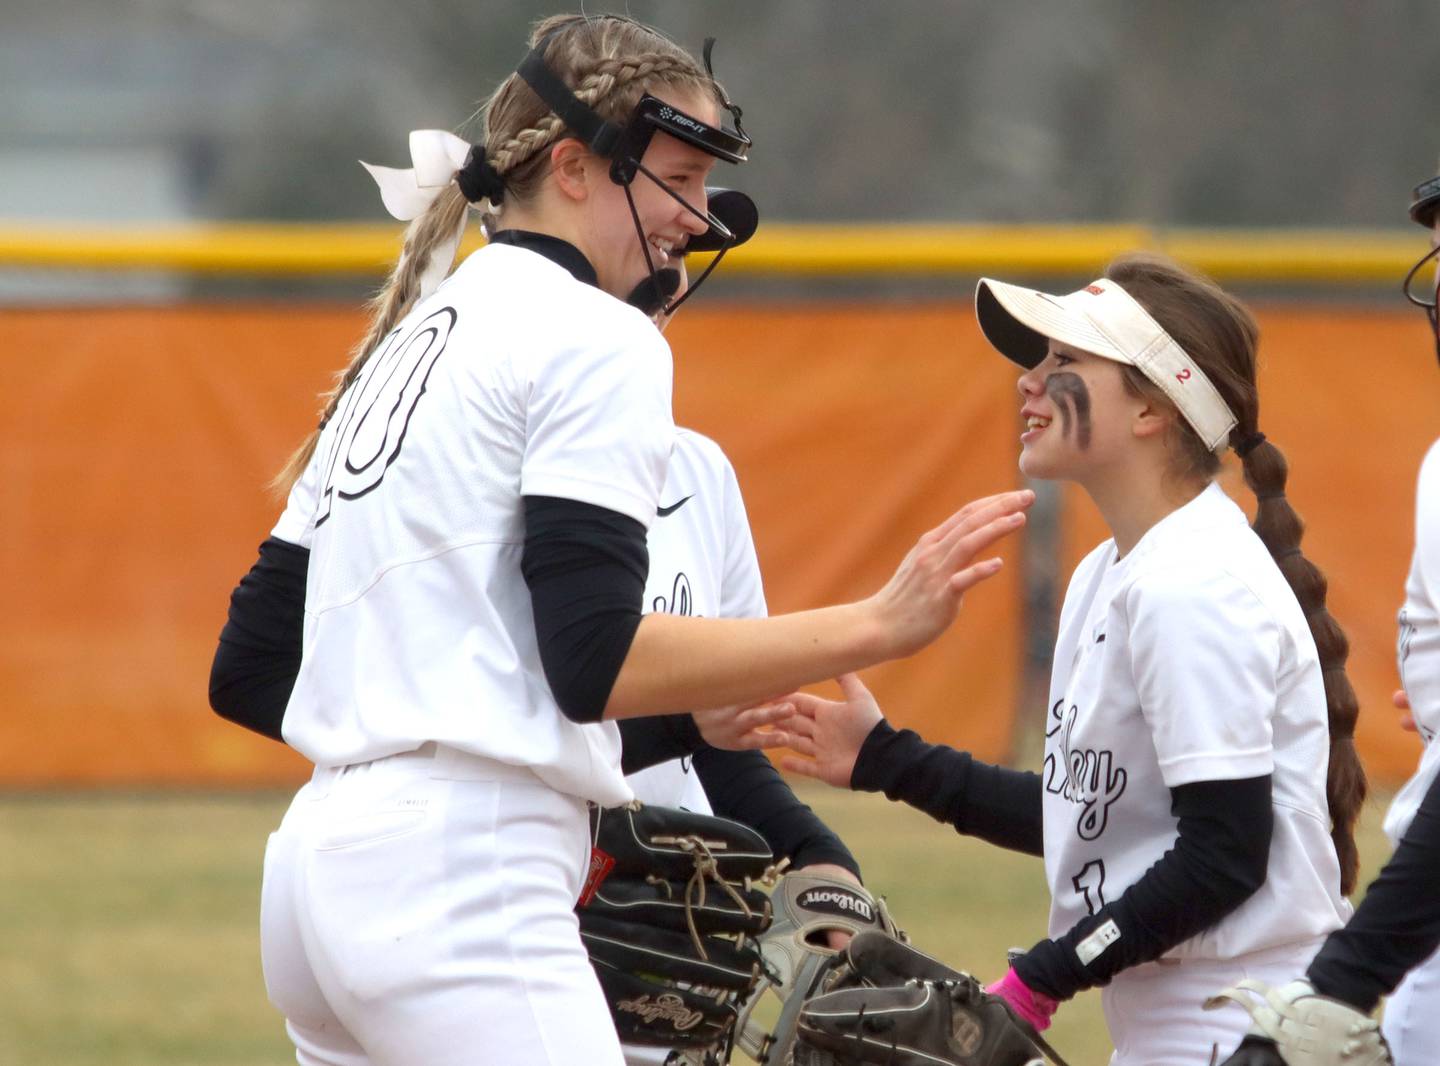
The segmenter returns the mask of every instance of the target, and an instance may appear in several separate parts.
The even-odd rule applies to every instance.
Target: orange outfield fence
[[[205,696],[209,664],[230,591],[279,511],[262,487],[314,421],[315,398],[360,332],[362,321],[352,308],[228,306],[0,311],[0,353],[7,387],[0,451],[6,500],[0,530],[0,788],[293,784],[308,770],[300,756],[213,717]],[[745,491],[773,611],[786,611],[866,595],[880,585],[917,534],[973,496],[1018,484],[1014,372],[983,345],[966,304],[712,306],[689,309],[674,325],[677,421],[714,436],[732,456]],[[1388,696],[1395,686],[1394,625],[1413,534],[1413,490],[1420,457],[1437,432],[1434,362],[1418,314],[1263,306],[1262,427],[1292,460],[1291,495],[1309,524],[1305,548],[1331,579],[1331,604],[1352,638],[1351,674],[1362,699],[1359,746],[1376,779],[1397,781],[1416,763],[1419,742],[1399,729]],[[1040,717],[1044,707],[1018,707],[1023,629],[1017,546],[1003,574],[970,595],[956,628],[917,657],[867,674],[892,720],[993,759],[1009,756],[1017,714]],[[1064,508],[1066,569],[1104,534],[1089,504],[1071,495]]]

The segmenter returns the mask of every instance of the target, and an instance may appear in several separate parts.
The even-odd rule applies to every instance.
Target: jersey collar
[[[598,287],[598,274],[582,252],[572,244],[554,236],[530,231],[512,229],[499,231],[488,238],[491,243],[505,244],[522,248],[535,252],[565,269],[580,282]]]

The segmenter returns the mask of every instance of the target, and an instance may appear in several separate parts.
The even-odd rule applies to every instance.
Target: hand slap
[[[831,701],[806,693],[797,693],[787,698],[795,707],[795,714],[776,729],[784,732],[787,746],[798,755],[781,757],[781,765],[783,769],[823,781],[835,787],[849,788],[859,753],[867,737],[883,719],[881,710],[869,691],[853,673],[837,678],[845,698],[841,701]]]
[[[786,746],[786,733],[770,730],[771,726],[791,719],[796,712],[792,703],[783,700],[769,702],[743,708],[731,707],[693,712],[692,716],[704,740],[712,747],[732,751],[772,749]]]

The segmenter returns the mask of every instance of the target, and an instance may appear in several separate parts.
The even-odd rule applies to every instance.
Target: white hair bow
[[[414,223],[455,179],[457,173],[466,163],[472,146],[460,137],[443,130],[414,130],[409,133],[409,145],[413,168],[402,169],[379,166],[361,162],[379,187],[384,205],[390,215],[398,220]],[[419,300],[432,293],[450,272],[465,228],[467,214],[463,213],[455,232],[434,247],[419,276]]]

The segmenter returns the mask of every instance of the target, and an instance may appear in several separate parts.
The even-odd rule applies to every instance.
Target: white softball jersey
[[[611,509],[649,526],[654,521],[673,440],[670,349],[646,316],[524,248],[492,244],[471,255],[437,291],[413,309],[371,357],[320,436],[312,477],[302,478],[276,533],[310,548],[302,664],[284,719],[285,740],[320,767],[343,766],[410,751],[429,741],[504,763],[529,767],[550,787],[607,806],[632,798],[619,769],[620,738],[614,723],[576,724],[558,710],[540,664],[529,592],[521,573],[524,495],[563,497]]]
[[[645,592],[644,611],[701,617],[764,617],[767,613],[761,576],[746,512],[733,467],[719,446],[699,432],[678,429],[656,520],[647,536],[650,566]],[[627,778],[637,797],[645,802],[709,813],[712,807],[688,760],[674,759],[632,774]]]
[[[1225,959],[1320,937],[1341,924],[1350,910],[1339,894],[1339,871],[1331,840],[1325,791],[1328,751],[1326,704],[1317,652],[1301,609],[1286,582],[1239,508],[1214,484],[1151,528],[1122,560],[1112,540],[1100,545],[1076,568],[1063,605],[1052,678],[1043,776],[1045,864],[1052,893],[1050,936],[1058,937],[1136,882],[1178,838],[1169,789],[1189,783],[1273,775],[1274,828],[1265,885],[1233,914],[1167,953],[1170,958]]]
[[[1398,617],[1398,640],[1397,655],[1401,685],[1408,695],[1418,732],[1425,746],[1417,771],[1395,797],[1384,820],[1384,831],[1396,845],[1409,827],[1419,805],[1440,770],[1440,745],[1433,743],[1440,730],[1440,439],[1430,447],[1421,465],[1417,489],[1414,550],[1405,588],[1405,601]]]

